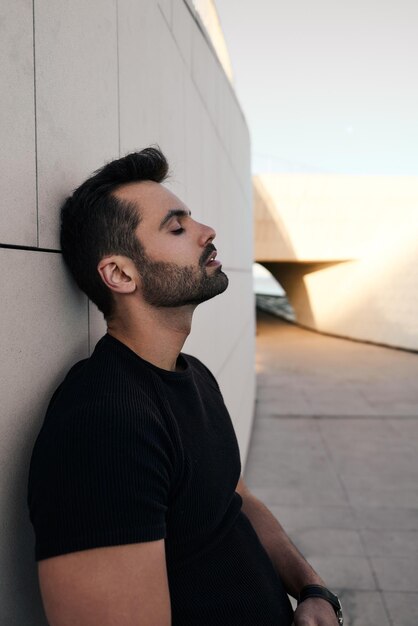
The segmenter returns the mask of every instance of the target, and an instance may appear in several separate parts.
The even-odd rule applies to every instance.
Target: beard
[[[149,304],[156,307],[178,307],[186,305],[197,305],[225,291],[229,283],[228,278],[220,267],[215,269],[208,273],[205,264],[215,248],[210,244],[201,256],[198,267],[191,266],[180,266],[175,263],[167,262],[153,261],[142,251],[140,257],[136,261],[137,268],[141,276],[142,292],[145,301]]]

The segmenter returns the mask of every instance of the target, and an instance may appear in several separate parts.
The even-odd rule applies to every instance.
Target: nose
[[[215,238],[216,236],[216,232],[212,227],[202,224],[201,225],[202,229],[200,237],[200,242],[202,246],[206,246],[207,244],[212,242]]]

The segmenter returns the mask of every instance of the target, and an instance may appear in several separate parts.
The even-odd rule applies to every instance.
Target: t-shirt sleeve
[[[29,505],[36,536],[36,560],[80,550],[162,539],[166,536],[165,520],[174,467],[174,449],[162,418],[147,405],[140,413],[118,415],[102,407],[82,407],[77,410],[46,422],[37,441],[32,458],[29,485]]]

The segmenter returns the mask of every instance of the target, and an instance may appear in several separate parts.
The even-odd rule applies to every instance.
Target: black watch
[[[344,621],[343,616],[341,603],[338,597],[325,587],[320,585],[316,585],[312,584],[303,587],[299,594],[298,601],[298,605],[305,600],[309,598],[321,598],[325,600],[331,604],[335,611],[339,626],[343,626]]]

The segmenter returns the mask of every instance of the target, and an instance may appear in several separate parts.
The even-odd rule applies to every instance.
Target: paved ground
[[[296,544],[332,588],[340,592],[348,626],[418,626],[418,355],[324,336],[298,328],[265,314],[259,314],[257,340],[257,374],[258,386],[255,424],[245,475],[247,483],[278,517]]]

